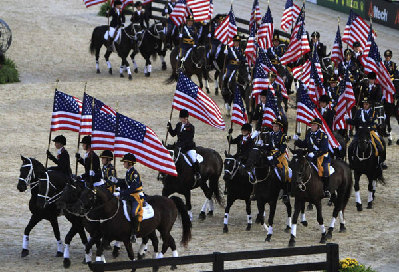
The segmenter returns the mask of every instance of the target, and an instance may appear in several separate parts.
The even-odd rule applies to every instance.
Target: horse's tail
[[[346,163],[344,164],[348,167],[347,168],[348,173],[346,174],[347,180],[346,188],[343,201],[343,205],[342,207],[344,213],[344,211],[346,206],[347,206],[349,199],[350,198],[353,185],[352,172],[348,164]]]
[[[183,231],[182,235],[181,244],[182,245],[186,247],[188,243],[191,239],[191,232],[192,226],[188,212],[184,203],[182,199],[176,196],[171,196],[170,199],[172,199],[176,206],[179,212],[182,222],[182,227]]]
[[[210,185],[211,189],[214,193],[215,198],[217,202],[219,205],[223,205],[223,201],[219,184],[219,178],[223,169],[223,161],[220,155],[215,151],[215,155],[219,161],[221,167],[219,175],[213,179],[214,178],[210,179]]]
[[[90,45],[89,50],[92,56],[93,55],[94,55],[96,51],[95,44],[95,35],[96,29],[94,29],[92,35],[92,37],[90,41]]]
[[[157,52],[154,52],[152,55],[152,60],[155,61],[156,61],[157,57]]]

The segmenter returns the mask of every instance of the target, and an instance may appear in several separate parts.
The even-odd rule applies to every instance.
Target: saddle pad
[[[199,164],[203,162],[203,157],[199,154],[197,152],[196,158]],[[185,154],[183,154],[183,156],[186,162],[189,166],[192,166],[192,164],[190,160],[189,160]]]
[[[150,219],[150,218],[154,217],[154,211],[152,207],[149,203],[148,204],[147,202],[145,207],[143,207],[143,216],[142,220]],[[123,206],[124,214],[126,218],[129,222],[131,221],[130,217],[131,211],[131,205],[128,205],[126,200],[122,200]]]

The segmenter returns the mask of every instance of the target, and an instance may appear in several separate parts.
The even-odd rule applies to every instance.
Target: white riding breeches
[[[193,163],[195,163],[197,161],[197,157],[196,150],[190,150],[186,152],[188,153],[187,154],[190,158]]]
[[[108,40],[108,37],[114,37],[113,41],[118,41],[119,38],[121,33],[121,29],[120,27],[115,35],[115,33],[116,29],[114,27],[110,27],[109,31],[106,31],[105,36],[104,34],[104,39],[107,40]]]

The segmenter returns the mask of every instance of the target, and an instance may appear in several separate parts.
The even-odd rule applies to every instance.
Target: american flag
[[[262,126],[272,127],[272,123],[279,115],[279,110],[278,112],[276,97],[271,93],[273,92],[268,91],[267,93],[265,107],[264,114],[263,112]]]
[[[228,15],[222,22],[215,30],[215,38],[222,42],[224,45],[229,44],[229,46],[232,46],[232,39],[236,34],[237,36],[237,27],[235,17],[233,10],[233,6],[231,4],[231,9]]]
[[[168,150],[164,147],[154,131],[150,128],[141,123],[127,117],[121,114],[117,113],[116,116],[117,121],[114,153],[116,157],[122,157],[125,153],[130,153],[134,154],[138,162],[150,168],[173,176],[177,176],[176,168],[173,160],[170,155]]]
[[[172,13],[170,14],[170,18],[176,26],[180,26],[181,24],[186,22],[186,17],[187,17],[189,13],[188,12],[187,5],[185,0],[178,0],[178,1],[173,9]]]
[[[99,100],[95,99],[95,104],[93,113],[92,128],[93,128],[92,135],[91,146],[93,150],[114,150],[115,135],[116,127],[116,111]]]
[[[339,83],[339,91],[340,95],[337,102],[336,109],[335,108],[336,113],[334,118],[333,127],[334,130],[346,129],[347,125],[345,121],[345,114],[351,115],[351,109],[356,105],[356,101],[349,75],[349,71],[346,69],[345,78]]]
[[[184,109],[188,110],[189,114],[195,118],[211,126],[224,130],[225,128],[225,123],[223,119],[219,108],[217,104],[208,96],[192,81],[187,76],[182,73],[180,73],[176,88],[172,105],[174,109],[180,110]]]
[[[393,103],[394,101],[395,88],[391,80],[390,75],[383,63],[381,56],[379,52],[378,47],[374,40],[372,33],[372,27],[370,30],[365,50],[361,59],[362,64],[366,73],[375,72],[377,76],[377,83],[381,84],[383,95],[388,103]]]
[[[263,89],[268,89],[269,85],[269,80],[268,75],[266,71],[261,64],[260,56],[259,55],[255,63],[253,81],[252,96],[255,97],[255,101],[257,101],[257,98]]]
[[[343,49],[340,31],[339,25],[336,34],[336,36],[334,42],[331,53],[331,59],[334,63],[336,68],[339,64],[340,63],[344,60],[343,53]]]
[[[300,13],[301,10],[300,7],[293,3],[293,0],[287,0],[281,21],[281,29],[285,31],[286,32],[288,32],[289,29],[295,21]]]
[[[92,133],[92,115],[93,101],[93,97],[85,93],[84,92],[83,104],[81,117],[80,126],[80,134],[83,135],[91,135]]]
[[[241,126],[248,122],[248,120],[245,108],[242,99],[238,85],[237,84],[236,90],[234,96],[232,111],[232,113],[231,122],[235,123]]]
[[[83,1],[86,6],[86,8],[87,8],[94,5],[100,4],[108,1],[106,0],[85,0]]]
[[[246,47],[245,52],[244,52],[249,66],[253,66],[255,64],[257,55],[257,47],[255,35],[256,33],[256,29],[257,25],[255,24],[253,24],[250,30],[250,33],[248,38]]]
[[[143,5],[145,5],[152,2],[154,0],[143,0]]]
[[[191,10],[195,21],[200,21],[209,20],[210,18],[210,1],[208,0],[187,0],[187,5]]]
[[[273,32],[274,32],[273,19],[269,5],[268,8],[262,20],[257,33],[258,42],[260,47],[264,49],[267,49],[273,46],[272,44]]]
[[[357,14],[351,9],[350,12],[347,23],[345,27],[344,34],[342,40],[344,42],[350,46],[352,49],[353,47],[353,43],[357,41],[359,41],[363,50],[366,46],[366,45],[368,38],[368,34],[370,30],[370,26],[366,23],[364,19]],[[375,38],[375,33],[373,33],[373,34]]]
[[[250,32],[254,24],[255,26],[256,24],[256,28],[258,23],[258,22],[262,19],[259,6],[259,2],[258,0],[254,0],[251,12],[251,15],[249,23],[249,28]]]
[[[64,130],[68,130],[78,132],[80,128],[80,119],[82,108],[82,101],[75,97],[71,96],[59,91],[56,88],[54,97],[52,117],[51,122],[51,131]]]
[[[304,5],[298,17],[293,31],[291,35],[290,42],[287,50],[280,60],[282,65],[286,65],[297,60],[308,52],[310,51],[309,42],[306,34],[305,27],[305,16]]]
[[[214,9],[213,0],[210,0],[209,11],[209,16],[208,20],[211,20],[212,18]]]
[[[305,85],[300,82],[300,86],[297,91],[298,92],[297,111],[297,121],[305,124],[309,126],[311,121],[315,118],[319,118],[322,122],[321,130],[327,134],[330,147],[334,148],[338,148],[340,146],[338,142],[327,125],[324,119],[317,109],[316,105],[312,101],[306,91]]]

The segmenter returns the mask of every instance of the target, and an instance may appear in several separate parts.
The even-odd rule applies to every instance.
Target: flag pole
[[[115,142],[114,144],[114,151],[113,158],[114,156],[113,162],[114,160],[114,164],[115,178],[116,176],[116,163],[115,148]],[[115,111],[118,112],[119,105],[119,101],[117,99],[116,103],[116,107]],[[115,116],[116,126],[115,130],[117,130],[117,119]],[[116,133],[115,131],[115,135],[116,137]],[[117,117],[117,114],[116,115]]]
[[[50,128],[49,135],[48,144],[47,151],[49,151],[50,146],[51,142],[51,138],[52,132],[51,126],[50,124]],[[60,79],[56,79],[55,89],[56,91],[58,86],[59,80]],[[46,158],[45,167],[47,170],[48,161],[48,157],[46,154]]]
[[[251,91],[250,98],[249,109],[248,109],[251,114],[248,117],[249,120],[248,121],[250,124],[252,121],[252,113],[253,115],[252,108],[252,104],[254,103],[253,98],[252,91],[253,93],[253,87],[254,73],[256,62],[256,60],[258,56],[259,47],[256,48],[255,62],[251,70]]]
[[[182,42],[183,38],[181,37],[180,37],[179,42],[179,48],[178,61],[176,67],[176,71],[177,71],[181,68],[182,64],[183,63],[178,63],[181,61],[182,57],[182,50],[181,45],[182,47]],[[183,29],[183,25],[181,22],[180,27],[179,36],[183,36],[182,35]]]
[[[81,132],[80,134],[80,129],[79,127],[78,138],[77,150],[76,153],[80,152],[79,151],[80,144],[80,140]],[[75,171],[75,175],[77,175],[78,167],[78,159],[76,159]],[[87,84],[87,82],[85,82],[84,91],[84,96],[85,96]],[[83,106],[82,104],[82,110],[81,117],[82,119],[83,110]],[[83,99],[84,101],[84,98]]]
[[[166,146],[166,145],[168,138],[169,133],[168,132],[168,127],[167,125],[166,134],[164,145]],[[170,123],[172,118],[173,112],[173,104],[171,109],[168,123]]]
[[[92,97],[92,119],[93,121],[94,109],[95,103],[95,99],[96,98]],[[92,157],[90,159],[90,171],[94,170],[93,169],[93,157],[95,156],[91,155]],[[90,178],[90,184],[93,184],[92,180],[92,176],[90,175],[89,174]],[[91,152],[92,152],[91,147],[90,145],[90,150],[89,157]],[[92,126],[92,132],[93,130],[93,125]],[[93,124],[93,122],[91,123]]]
[[[230,154],[231,145],[232,135],[233,134],[229,133],[229,141],[228,150],[228,154]],[[234,128],[233,127],[233,123],[231,120],[230,125],[230,129]]]

